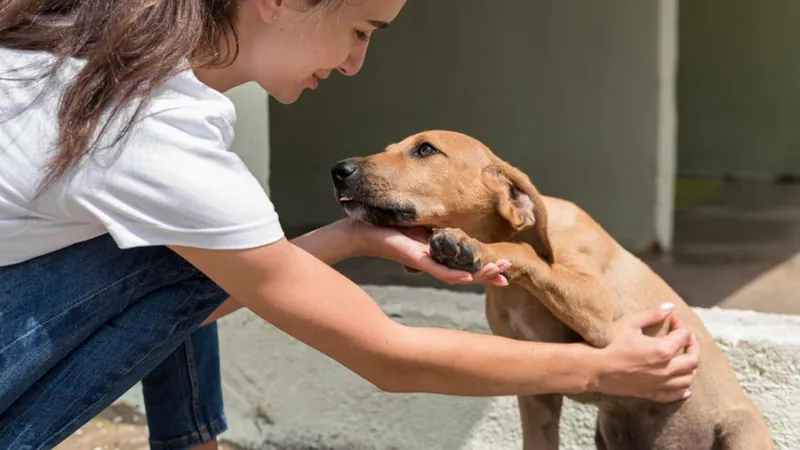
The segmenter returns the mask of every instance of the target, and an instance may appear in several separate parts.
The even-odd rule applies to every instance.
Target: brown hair
[[[45,51],[57,56],[55,64],[47,69],[46,75],[53,75],[66,60],[73,57],[84,59],[86,63],[72,84],[62,95],[58,113],[57,153],[48,166],[43,186],[51,184],[94,149],[98,138],[93,139],[103,116],[111,108],[106,124],[130,102],[139,100],[134,113],[112,143],[118,143],[130,129],[143,104],[166,80],[181,70],[181,62],[187,57],[195,67],[207,67],[232,63],[238,53],[238,40],[236,32],[236,15],[240,0],[0,0],[0,45],[16,49]],[[306,5],[323,11],[337,7],[343,0],[305,0]],[[96,136],[105,132],[105,125]]]

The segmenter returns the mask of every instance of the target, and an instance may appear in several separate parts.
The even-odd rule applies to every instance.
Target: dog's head
[[[519,232],[528,229],[533,230],[534,246],[544,260],[552,261],[552,251],[547,231],[547,212],[540,194],[525,174],[500,159],[478,140],[460,133],[435,130],[416,134],[388,146],[383,152],[364,157],[346,159],[337,163],[331,170],[336,198],[350,217],[375,225],[392,226],[419,226],[427,228],[458,227],[477,239],[489,242],[509,239]]]

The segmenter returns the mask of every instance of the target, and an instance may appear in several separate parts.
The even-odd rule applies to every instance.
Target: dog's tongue
[[[347,196],[340,196],[339,200],[340,202],[344,202],[351,201],[352,199],[351,197]]]

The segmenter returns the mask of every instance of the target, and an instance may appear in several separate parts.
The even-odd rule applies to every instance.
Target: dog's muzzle
[[[352,160],[348,159],[339,162],[332,167],[331,172],[334,185],[338,188],[346,187],[348,183],[356,182],[362,178],[362,171],[359,165]]]

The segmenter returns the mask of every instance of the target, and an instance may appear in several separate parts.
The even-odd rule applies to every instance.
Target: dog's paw
[[[474,273],[478,271],[481,267],[480,259],[478,253],[480,243],[468,236],[460,229],[435,229],[430,240],[430,252],[431,256],[435,261],[452,269],[460,270]]]

